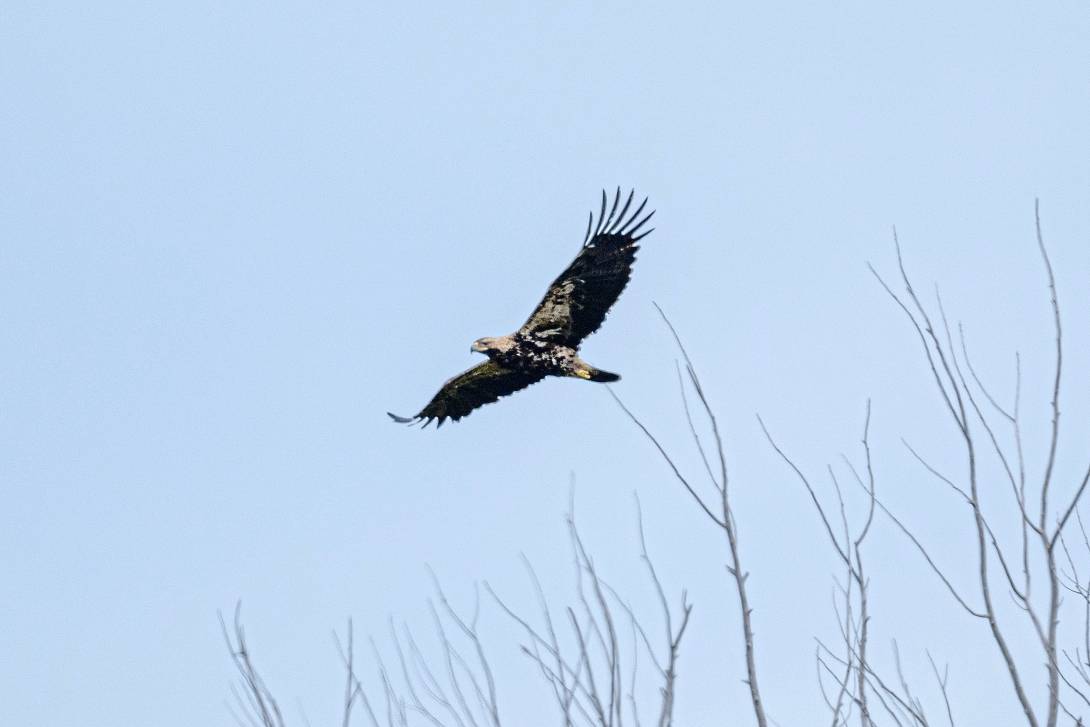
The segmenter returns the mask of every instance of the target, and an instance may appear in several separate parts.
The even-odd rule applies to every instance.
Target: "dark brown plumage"
[[[653,211],[641,218],[647,199],[629,214],[635,192],[630,193],[621,208],[619,187],[607,215],[607,197],[604,190],[597,225],[592,211],[580,252],[569,266],[555,279],[534,311],[519,330],[507,336],[477,339],[471,350],[489,355],[489,361],[478,365],[448,380],[428,404],[414,417],[388,416],[401,423],[438,421],[438,427],[448,418],[456,421],[480,406],[490,403],[539,381],[546,376],[572,376],[598,382],[616,381],[620,376],[593,367],[580,359],[577,350],[582,340],[600,327],[608,311],[629,282],[638,242],[653,230],[637,234],[653,215]]]

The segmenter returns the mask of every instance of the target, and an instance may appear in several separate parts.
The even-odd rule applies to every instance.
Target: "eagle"
[[[421,423],[425,427],[435,419],[439,428],[448,418],[456,422],[476,409],[529,386],[548,376],[572,377],[603,383],[617,381],[621,376],[597,368],[582,360],[577,352],[581,342],[601,326],[607,313],[629,282],[639,241],[654,230],[640,231],[654,214],[654,210],[641,217],[647,198],[630,214],[634,189],[621,207],[621,192],[619,187],[606,215],[608,196],[604,189],[597,221],[591,210],[581,249],[573,261],[552,283],[540,302],[523,325],[511,335],[478,338],[471,346],[471,351],[486,355],[488,360],[446,381],[429,403],[416,415],[407,418],[387,412],[396,423]]]

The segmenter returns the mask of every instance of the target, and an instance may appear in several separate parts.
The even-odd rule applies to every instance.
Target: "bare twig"
[[[648,428],[620,399],[610,388],[610,393],[621,409],[655,447],[680,483],[708,518],[720,528],[726,537],[729,557],[728,572],[733,580],[741,614],[747,679],[752,707],[759,727],[767,727],[768,721],[758,683],[752,613],[747,588],[748,573],[743,569],[736,523],[729,493],[729,482],[725,449],[717,420],[706,396],[700,379],[677,330],[661,308],[654,304],[670,332],[685,362],[689,381],[701,405],[711,431],[719,466],[718,477],[714,474],[708,462],[704,447],[693,425],[687,399],[683,395],[683,403],[692,436],[712,486],[719,496],[713,501],[702,496],[683,474],[674,460]]]

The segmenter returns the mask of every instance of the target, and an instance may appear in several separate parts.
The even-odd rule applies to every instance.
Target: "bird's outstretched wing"
[[[423,427],[435,419],[440,427],[447,418],[457,421],[479,407],[496,401],[501,397],[511,394],[543,379],[545,374],[523,372],[503,367],[490,360],[474,367],[448,380],[426,406],[414,417],[403,417],[387,412],[395,422],[408,423],[423,421]]]
[[[601,208],[597,223],[591,213],[582,249],[575,259],[550,286],[543,299],[519,331],[561,345],[576,347],[582,340],[600,327],[608,311],[627,285],[638,246],[637,242],[653,230],[637,234],[653,215],[653,211],[640,218],[648,200],[643,201],[633,214],[628,214],[635,192],[630,193],[619,213],[620,188],[619,187],[607,217],[607,196],[603,190]]]

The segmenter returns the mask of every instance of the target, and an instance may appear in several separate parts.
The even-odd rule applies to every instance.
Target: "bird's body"
[[[531,374],[539,373],[543,376],[568,376],[599,381],[610,381],[620,379],[617,375],[599,370],[582,360],[578,355],[577,349],[566,345],[554,343],[538,336],[518,331],[509,335],[496,338],[482,339],[488,341],[487,347],[473,349],[489,356],[492,361],[505,368]]]
[[[636,234],[654,213],[639,218],[647,200],[630,216],[626,216],[633,198],[631,193],[618,215],[619,189],[607,218],[605,192],[597,226],[592,212],[582,248],[578,256],[552,284],[528,320],[515,332],[505,336],[481,338],[474,342],[471,350],[487,355],[490,359],[448,380],[428,404],[415,417],[388,416],[401,423],[438,420],[439,427],[448,418],[456,421],[476,408],[526,387],[548,376],[573,377],[604,383],[619,380],[618,375],[595,368],[580,358],[578,348],[582,340],[599,328],[609,309],[628,283],[638,247],[636,243],[652,231]]]

